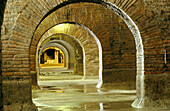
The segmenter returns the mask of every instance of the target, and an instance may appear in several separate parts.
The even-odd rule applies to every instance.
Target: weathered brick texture
[[[37,1],[36,0],[32,1],[24,2],[23,5],[26,4],[25,6],[17,5],[22,3],[21,1],[13,2],[8,2],[9,6],[12,6],[6,8],[6,14],[3,27],[4,31],[3,38],[4,51],[3,56],[9,55],[9,54],[13,55],[11,58],[5,58],[3,63],[4,68],[4,74],[6,74],[5,72],[12,72],[17,70],[17,68],[13,68],[14,64],[6,61],[13,61],[13,56],[16,55],[22,55],[26,53],[29,49],[30,42],[33,44],[37,44],[36,42],[46,30],[56,24],[64,22],[74,22],[82,24],[86,26],[94,32],[100,40],[102,44],[103,50],[103,63],[104,69],[125,68],[135,68],[135,46],[134,41],[132,35],[125,24],[121,20],[119,17],[109,10],[97,4],[79,3],[67,5],[60,8],[52,13],[40,23],[44,16],[49,11],[54,8],[57,9],[58,2],[50,1]],[[163,56],[164,54],[163,43],[161,35],[161,30],[158,29],[157,23],[154,19],[156,18],[155,14],[147,8],[143,7],[145,6],[142,0],[131,1],[123,0],[115,0],[111,2],[123,9],[135,22],[139,28],[142,36],[144,48],[145,56],[145,74],[160,74],[164,72]],[[25,57],[24,58],[15,59],[16,64],[20,60],[25,63],[29,59]],[[15,14],[10,14],[16,17],[7,16],[9,12]],[[35,33],[34,31],[38,23],[39,25]],[[33,33],[36,38],[31,40]],[[19,66],[15,66],[21,64],[17,64],[14,66],[19,68],[18,69],[20,72]],[[144,3],[149,5],[149,0]],[[16,24],[7,23],[11,21]],[[31,54],[36,52],[31,50]],[[27,71],[25,68],[21,71]],[[14,8],[11,12],[9,11]],[[95,2],[100,2],[99,0]],[[23,72],[23,74],[27,72]],[[9,69],[6,68],[9,67]]]
[[[2,48],[1,37],[1,31],[0,32],[0,110],[4,110],[2,109],[3,107],[3,101],[2,88],[2,71],[1,67],[2,61],[2,51],[1,53]],[[1,29],[1,26],[3,21],[4,13],[6,2],[6,0],[1,0],[0,3],[0,31]]]
[[[37,29],[33,38],[32,39],[31,50],[31,54],[35,55],[36,47],[38,42],[38,38],[40,38],[44,33],[47,30],[53,26],[60,23],[67,22],[73,22],[81,24],[90,28],[93,32],[99,39],[102,45],[103,55],[103,65],[104,69],[115,69],[120,68],[119,73],[125,73],[122,69],[122,68],[128,72],[130,67],[134,72],[129,71],[132,73],[132,77],[135,82],[136,72],[135,74],[136,62],[136,54],[134,39],[130,31],[124,22],[115,14],[109,10],[104,7],[100,5],[89,3],[81,3],[79,4],[71,4],[57,10],[53,13],[43,20]],[[98,71],[94,71],[95,68],[96,70],[98,63],[97,65],[98,60],[95,59],[98,57],[96,50],[97,46],[93,37],[88,37],[89,34],[85,32],[82,28],[76,29],[73,28],[75,27],[71,27],[70,30],[66,31],[65,33],[72,35],[79,39],[82,43],[85,49],[86,59],[86,68],[87,75],[96,75]],[[110,71],[110,73],[116,74],[118,72],[114,72]],[[54,21],[55,22],[50,23],[48,22],[50,21]],[[111,75],[103,75],[105,76],[109,76],[108,79]],[[35,59],[34,57],[32,60]]]
[[[167,0],[156,0],[158,1],[150,0],[146,0],[145,3],[146,8],[145,13],[145,14],[147,21],[142,25],[145,25],[144,28],[145,29],[143,33],[142,34],[144,39],[145,49],[145,73],[148,74],[161,74],[165,72],[168,72],[169,62],[168,64],[169,59],[168,57],[168,53],[169,45],[168,47],[169,42],[168,40],[170,37],[168,29],[169,29],[169,25],[168,14],[169,14],[168,10],[170,10],[169,3],[169,1]],[[165,53],[166,51],[167,60],[167,64],[165,64]]]
[[[126,44],[134,44],[133,36],[131,39],[127,38],[128,36],[132,36],[125,24],[111,11],[99,5],[93,4],[88,4],[85,8],[81,8],[80,4],[75,4],[73,5],[68,5],[56,11],[57,15],[48,21],[43,25],[39,25],[42,31],[48,29],[46,28],[54,24],[71,21],[72,22],[76,22],[82,24],[86,26],[94,32],[101,39],[104,53],[103,51],[104,56],[103,58],[104,68],[109,69],[120,67],[126,68],[128,67],[135,68],[135,56],[134,49],[135,45],[131,46]],[[38,25],[40,21],[47,12],[52,9],[60,3],[49,1],[36,1],[32,1],[24,2],[25,6],[16,5],[17,3],[21,3],[21,1],[15,2],[10,2],[7,4],[13,4],[13,6],[9,8],[8,6],[5,11],[11,10],[12,7],[16,8],[15,13],[18,13],[18,18],[14,18],[8,21],[15,21],[13,27],[9,24],[4,24],[4,28],[6,33],[3,37],[4,38],[3,42],[5,51],[3,55],[5,56],[10,54],[15,55],[26,53],[29,48],[27,43],[31,41],[30,37],[33,35],[34,30],[29,29],[34,29]],[[123,10],[127,10],[127,14],[129,9],[134,8],[134,5],[138,5],[142,2],[138,1],[125,1],[122,0],[118,1],[111,1],[121,7]],[[132,52],[127,52],[128,47],[130,50],[130,47],[133,47]],[[36,37],[41,35],[39,31],[38,33],[34,33]],[[26,62],[27,58],[22,58],[22,62]],[[115,61],[115,57],[123,60]],[[7,65],[10,63],[4,62],[4,69],[6,64]],[[136,15],[135,11],[134,13],[128,13],[131,15]],[[5,71],[12,72],[15,70],[6,70]],[[4,61],[11,60],[12,59],[4,59]],[[122,38],[121,40],[117,39],[121,36]],[[11,27],[13,28],[12,31],[9,31]],[[120,32],[120,30],[124,30],[124,32]],[[18,44],[17,46],[10,44]],[[33,45],[36,42],[32,41]],[[137,10],[142,8],[135,8]],[[113,27],[116,23],[118,25]],[[77,9],[73,6],[76,5]],[[8,20],[11,17],[7,17]],[[52,20],[54,22],[48,22]],[[113,28],[115,32],[112,32]],[[125,55],[121,55],[122,52]],[[131,59],[133,61],[127,61]],[[97,24],[100,22],[101,25]],[[12,36],[7,36],[9,34]],[[10,68],[14,67],[12,65]],[[129,64],[133,63],[133,65]],[[18,60],[20,59],[15,59]]]
[[[168,0],[146,0],[145,4],[146,6],[146,14],[147,18],[151,18],[150,19],[147,26],[148,27],[145,32],[148,38],[145,38],[146,44],[145,42],[146,47],[145,52],[145,57],[147,57],[145,61],[146,66],[145,67],[145,71],[148,75],[145,76],[145,89],[147,100],[148,100],[147,105],[156,107],[158,106],[165,107],[169,107],[170,105],[170,88],[170,84],[169,80],[170,76],[170,33],[170,25],[169,27],[170,21],[170,12],[169,14],[170,8],[170,1]],[[152,31],[154,33],[149,33]]]
[[[133,37],[127,26],[125,24],[114,12],[104,7],[106,2],[110,2],[121,8],[133,20],[139,29],[141,35],[144,48],[144,70],[149,79],[153,79],[150,75],[154,74],[159,75],[166,73],[170,74],[169,73],[170,67],[170,53],[169,18],[169,0],[105,0],[104,2],[100,0],[85,0],[92,3],[82,3],[83,1],[80,3],[74,3],[76,2],[80,2],[80,0],[36,0],[17,0],[13,1],[9,0],[6,7],[5,12],[2,28],[2,68],[2,72],[4,76],[15,75],[30,75],[30,62],[35,60],[31,60],[28,58],[33,56],[29,53],[35,53],[35,50],[30,50],[32,47],[33,49],[37,46],[32,46],[31,44],[37,45],[38,41],[45,31],[50,28],[54,25],[65,22],[73,22],[81,24],[87,27],[96,34],[96,35],[100,40],[102,44],[103,52],[103,65],[106,72],[104,75],[109,80],[115,74],[114,69],[134,69],[136,68],[136,58],[135,48],[136,46],[134,42]],[[82,40],[87,38],[81,38],[85,33],[81,30],[77,30],[76,35],[78,35]],[[113,72],[113,75],[107,77],[107,72]],[[95,41],[89,41],[91,45]],[[152,84],[154,84],[156,80],[152,80]],[[150,97],[151,101],[155,98]],[[163,77],[160,81],[165,79]],[[157,93],[158,96],[162,94]],[[120,73],[120,71],[116,70],[116,71]],[[127,77],[131,77],[129,74]]]

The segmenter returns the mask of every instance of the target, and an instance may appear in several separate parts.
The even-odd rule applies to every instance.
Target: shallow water
[[[136,91],[134,90],[123,90],[103,88],[99,90],[99,89],[96,88],[97,80],[69,80],[61,81],[63,80],[60,80],[56,81],[40,81],[39,84],[41,88],[41,90],[34,90],[33,93],[33,101],[38,108],[39,111],[163,111],[168,111],[168,109],[140,109],[136,109],[131,107],[131,103],[135,100],[136,95]]]

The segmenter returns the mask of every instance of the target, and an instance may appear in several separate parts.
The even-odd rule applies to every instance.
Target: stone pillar
[[[61,56],[61,63],[65,64],[64,63],[64,54],[62,52],[60,58]]]
[[[154,54],[150,52],[149,53],[146,51],[150,51],[150,49],[152,49],[153,44],[149,45],[151,46],[144,49],[146,49],[145,54],[146,52],[145,57],[153,57],[150,59],[151,58],[147,58],[148,61],[145,60],[145,69],[147,68],[145,76],[145,81],[144,79],[146,101],[145,102],[145,106],[151,107],[151,106],[155,107],[164,108],[170,108],[170,74],[168,69],[167,52],[170,47],[168,48],[170,42],[168,41],[170,40],[169,33],[169,21],[168,16],[169,18],[169,11],[168,13],[169,7],[169,1],[167,0],[145,0],[146,14],[148,18],[148,21],[150,18],[154,18],[148,27],[154,26],[158,26],[154,28],[158,30],[157,31],[153,31],[147,30],[154,34],[155,32],[158,34],[156,35],[155,36],[155,40],[152,37],[152,41],[158,41],[162,42],[163,44],[164,45],[155,42],[154,46],[160,46],[156,48],[151,52],[159,52],[155,54]],[[152,60],[152,65],[150,61],[150,60]],[[148,38],[150,37],[149,35]]]
[[[55,50],[55,63],[58,63],[58,52],[59,51]]]
[[[37,72],[36,71],[32,71],[30,72],[31,76],[32,85],[32,89],[37,90],[35,89],[40,89],[40,87],[38,85],[37,77],[38,79]]]
[[[149,74],[145,75],[145,81],[144,79],[145,87],[145,107],[149,107],[153,106],[154,107],[165,108],[169,108],[170,106],[170,75],[168,74]]]
[[[1,65],[2,61],[2,55],[1,50],[2,48],[1,37],[0,38],[0,111],[2,110],[3,106],[3,101],[2,88],[2,75],[1,71],[2,71]],[[0,8],[1,6],[1,1],[0,3]],[[1,36],[1,30],[0,32],[0,36]],[[0,26],[1,28],[1,24],[0,22]],[[1,18],[0,21],[1,23]],[[1,7],[0,9],[1,11]]]
[[[44,52],[44,63],[47,62],[47,52]]]
[[[30,76],[4,76],[3,79],[3,83],[2,87],[3,91],[3,108],[4,106],[3,110],[6,111],[37,111],[37,109],[35,105],[33,104],[32,99],[32,92],[31,85],[32,87]]]

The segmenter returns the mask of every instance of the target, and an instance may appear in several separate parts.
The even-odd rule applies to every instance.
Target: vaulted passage
[[[64,67],[64,60],[65,56],[64,58],[64,53],[59,49],[55,47],[49,47],[44,50],[43,51],[40,55],[40,65],[41,69],[43,67],[61,67],[59,66]]]
[[[38,84],[41,88],[41,92],[33,91],[33,98],[33,102],[44,110],[50,109],[51,110],[56,110],[61,106],[54,106],[60,103],[60,98],[52,100],[55,105],[51,104],[53,108],[47,107],[50,103],[50,99],[48,100],[45,92],[44,91],[45,89],[49,90],[49,93],[57,97],[56,93],[61,93],[60,97],[61,96],[68,96],[63,92],[66,92],[69,85],[72,85],[69,89],[73,89],[72,93],[72,97],[65,97],[68,98],[77,98],[78,95],[83,95],[82,98],[87,96],[91,93],[98,93],[103,92],[104,100],[97,99],[91,104],[111,102],[113,101],[108,100],[106,92],[102,90],[109,90],[108,86],[114,89],[119,89],[118,93],[111,92],[111,94],[117,94],[122,91],[129,91],[130,93],[125,93],[131,98],[126,100],[132,103],[135,97],[136,91],[135,92],[136,86],[136,59],[136,49],[135,40],[133,35],[129,29],[124,21],[117,15],[113,12],[106,8],[98,4],[90,3],[76,3],[74,4],[70,4],[62,7],[47,16],[40,24],[37,28],[32,39],[32,43],[30,49],[31,55],[36,55],[34,49],[39,53],[39,57],[43,56],[45,62],[42,64],[40,63],[39,79]],[[76,58],[82,58],[82,62],[83,76],[80,76],[80,68],[77,67],[82,64],[74,62],[74,68],[69,68],[69,63],[67,69],[59,68],[55,68],[51,66],[49,62],[57,62],[55,59],[55,52],[52,47],[54,47],[58,40],[59,41],[61,40],[66,42],[74,49],[70,51],[62,43],[62,45],[69,52],[74,52],[75,57],[74,58],[75,61],[81,61]],[[88,101],[75,101],[74,99],[70,99],[67,101],[73,101],[67,103],[62,107],[68,107],[70,103],[76,108],[75,104],[82,103],[84,109]],[[79,49],[78,45],[71,46],[73,40],[82,48],[82,51],[76,51],[75,48]],[[103,82],[103,87],[97,92],[88,87],[92,86],[95,90],[97,88],[94,87],[101,88]],[[34,61],[31,61],[31,70],[35,70]],[[75,15],[78,19],[74,20],[68,15]],[[82,85],[88,88],[75,89],[71,87],[82,87]],[[47,24],[50,19],[56,22],[47,25]],[[79,93],[73,90],[83,90],[85,91]],[[35,60],[35,56],[31,56],[30,60]],[[119,101],[120,97],[119,99],[115,100],[127,104],[123,100]],[[84,15],[76,13],[79,9],[79,13],[84,13]],[[37,95],[41,95],[42,92],[42,96],[37,98],[36,99]],[[96,97],[93,97],[86,100],[91,100]],[[83,22],[84,18],[87,22]],[[132,91],[133,96],[130,97]],[[97,110],[93,106],[93,110]],[[91,14],[96,15],[91,17]],[[74,70],[72,73],[70,69]],[[50,52],[46,52],[50,49]],[[75,8],[77,6],[78,10]],[[61,90],[56,90],[61,88]],[[90,90],[86,92],[85,90]],[[124,95],[122,93],[122,98]],[[92,11],[95,10],[95,13]],[[65,86],[66,83],[68,86]],[[81,21],[79,19],[83,19]],[[60,47],[56,45],[56,47]],[[68,58],[70,58],[68,54]],[[56,86],[52,85],[56,84]]]
[[[98,110],[102,111],[117,110],[135,110],[132,108],[141,108],[141,111],[154,110],[169,110],[170,104],[170,78],[170,55],[169,16],[169,0],[160,1],[146,0],[110,0],[106,1],[98,0],[87,0],[83,1],[79,0],[60,1],[52,0],[17,0],[13,1],[7,0],[2,0],[0,3],[0,16],[2,51],[2,56],[0,60],[2,64],[2,72],[0,79],[2,78],[2,88],[0,85],[0,107],[5,111],[52,111],[61,110],[65,111]]]

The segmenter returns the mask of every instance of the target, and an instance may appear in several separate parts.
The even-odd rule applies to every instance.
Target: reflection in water
[[[87,93],[86,89],[86,85],[84,85],[84,90],[83,88],[84,93]]]
[[[101,89],[97,89],[98,93],[101,94],[102,94],[102,93]]]
[[[42,90],[33,90],[33,101],[40,111],[161,111],[161,110],[147,109],[136,109],[131,107],[131,103],[135,100],[136,96],[136,94],[135,90],[116,90],[105,88],[97,89],[96,87],[96,83],[98,82],[91,81],[91,82],[86,80],[85,82],[81,81],[77,81],[77,82],[74,81],[70,82],[69,80],[64,82],[63,81],[59,82],[55,82],[55,81],[49,83],[49,82],[44,81],[40,83],[41,89]],[[165,110],[163,110],[163,111],[167,111]]]
[[[100,111],[101,111],[105,110],[103,108],[103,103],[99,103],[100,109]]]

